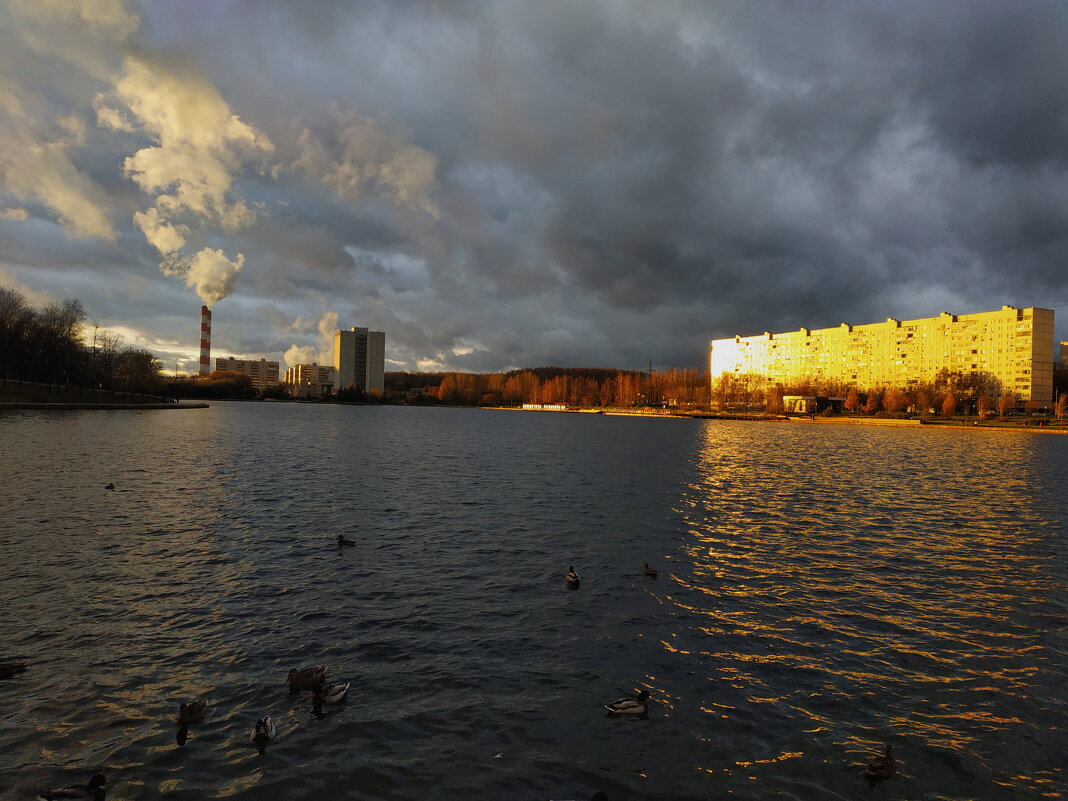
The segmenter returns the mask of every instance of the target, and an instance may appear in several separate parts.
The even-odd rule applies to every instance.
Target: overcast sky
[[[34,305],[77,296],[99,325],[194,371],[202,300],[214,304],[213,355],[329,362],[325,335],[357,324],[386,331],[387,369],[494,371],[526,366],[705,367],[710,338],[994,309],[1004,303],[1064,310],[1068,290],[1068,4],[1061,2],[763,2],[580,1],[294,2],[203,0],[0,0],[0,285],[21,289]],[[1068,339],[1067,319],[1058,317],[1057,339]]]

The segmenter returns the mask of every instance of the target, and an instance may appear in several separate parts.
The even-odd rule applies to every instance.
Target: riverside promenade
[[[654,418],[734,420],[757,422],[784,422],[813,425],[850,425],[890,427],[933,427],[957,430],[1012,431],[1047,434],[1068,434],[1068,425],[1065,421],[1028,419],[1022,421],[993,419],[982,421],[971,419],[962,420],[937,418],[922,419],[918,418],[906,419],[872,417],[830,416],[793,416],[756,413],[752,414],[706,411],[683,411],[672,409],[618,409],[606,408],[526,409],[519,407],[486,407],[497,410],[552,413],[589,414]]]

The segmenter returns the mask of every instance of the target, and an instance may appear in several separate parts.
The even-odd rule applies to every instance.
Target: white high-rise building
[[[370,331],[365,327],[353,327],[348,331],[336,330],[334,338],[334,364],[338,389],[354,387],[365,392],[377,392],[381,394],[384,390],[384,367],[385,333],[380,331]]]

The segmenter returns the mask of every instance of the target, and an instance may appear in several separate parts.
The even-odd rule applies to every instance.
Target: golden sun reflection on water
[[[916,763],[915,751],[1002,782],[1011,762],[1000,749],[1006,738],[1022,738],[1045,725],[1030,713],[1048,691],[1040,666],[1051,656],[1035,625],[1048,625],[1053,615],[1043,601],[1063,590],[1047,565],[1065,525],[1036,486],[1041,482],[1034,440],[931,437],[925,431],[832,430],[779,426],[777,443],[749,425],[705,425],[694,461],[696,478],[675,506],[687,533],[668,596],[687,628],[660,640],[665,651],[709,666],[722,705],[700,704],[700,713],[746,721],[755,729],[773,727],[785,757],[738,759],[735,765],[747,768],[798,756],[816,744],[854,759],[881,752],[883,742],[896,742]],[[1039,780],[1020,776],[1020,783],[1033,786]]]

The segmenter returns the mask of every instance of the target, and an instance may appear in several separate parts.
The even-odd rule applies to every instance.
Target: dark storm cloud
[[[249,203],[256,221],[238,230],[190,229],[191,240],[247,258],[234,294],[219,305],[235,349],[277,357],[291,345],[318,347],[324,313],[337,312],[338,324],[382,327],[395,366],[484,369],[556,363],[633,367],[702,364],[710,337],[998,308],[1003,302],[1058,307],[1066,297],[1060,276],[1068,251],[1065,172],[1068,167],[1068,10],[1060,3],[605,3],[211,3],[191,15],[183,2],[133,6],[141,21],[125,48],[200,71],[238,118],[271,143],[257,163],[219,157],[232,174],[232,199]],[[102,69],[67,79],[42,52],[22,44],[32,59],[3,62],[22,91],[49,99],[56,119],[73,112],[91,126],[80,147],[65,139],[61,149],[92,182],[82,192],[103,194],[118,241],[76,239],[56,246],[51,207],[14,186],[2,199],[39,219],[0,223],[18,236],[0,254],[27,286],[43,263],[88,275],[79,285],[104,306],[115,290],[91,291],[92,282],[122,271],[188,293],[177,281],[153,274],[153,253],[128,220],[153,202],[122,173],[122,161],[145,143],[143,134],[96,129],[93,95],[113,91]],[[87,46],[76,63],[121,65]],[[160,339],[165,333],[146,318],[137,323]],[[38,129],[14,125],[24,142]],[[105,267],[107,248],[121,254]]]

